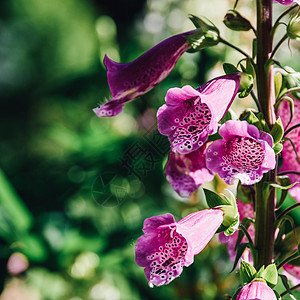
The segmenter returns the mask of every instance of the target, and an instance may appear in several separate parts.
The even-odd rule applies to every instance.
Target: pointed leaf
[[[229,74],[241,72],[232,64],[228,63],[224,63],[223,65],[223,69],[225,73],[225,74]]]
[[[284,128],[280,116],[276,121],[271,131],[271,135],[272,135],[275,145],[276,144],[281,141],[284,135]]]
[[[240,276],[242,284],[244,285],[249,283],[254,279],[257,272],[255,268],[250,264],[242,260],[241,259],[240,272]]]
[[[283,145],[280,143],[275,144],[272,148],[274,151],[276,156],[278,154],[282,151],[283,148]]]
[[[215,206],[226,205],[231,205],[227,201],[214,192],[211,191],[207,189],[203,188],[204,194],[205,192],[206,201],[209,207],[212,208],[217,207]]]
[[[266,267],[262,274],[262,278],[266,281],[268,285],[272,288],[277,284],[278,278],[278,274],[277,269],[275,264],[271,264]]]

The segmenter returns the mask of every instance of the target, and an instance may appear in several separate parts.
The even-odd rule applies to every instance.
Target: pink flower
[[[239,179],[243,185],[250,185],[260,181],[264,173],[275,168],[275,154],[272,148],[273,144],[273,140],[271,135],[264,132],[260,131],[253,125],[248,124],[246,121],[239,121],[229,120],[220,127],[219,133],[224,139],[214,141],[207,149],[207,167],[212,171],[218,173],[221,178],[228,184],[233,184],[234,179]]]
[[[282,266],[285,272],[285,275],[289,278],[287,279],[291,280],[292,284],[295,285],[299,284],[300,280],[300,266],[290,265],[291,264],[286,264]],[[298,288],[299,289],[300,291],[300,288]]]
[[[219,239],[221,243],[226,244],[227,244],[227,249],[230,259],[234,262],[236,254],[236,251],[235,246],[239,235],[238,231],[236,231],[230,236],[226,236],[223,232],[219,234]],[[241,223],[244,218],[249,218],[253,219],[254,217],[253,204],[251,203],[246,204],[242,202],[237,199],[237,205]],[[244,261],[249,262],[253,261],[252,260],[251,252],[247,247],[241,257]],[[248,232],[253,241],[254,240],[255,234],[255,229],[253,224],[252,222],[248,228]],[[245,234],[241,241],[241,243],[248,243],[249,241]]]
[[[209,134],[217,133],[218,123],[221,120],[233,101],[239,89],[240,83],[240,74],[236,73],[218,77],[201,86],[196,90],[189,86],[185,86],[182,88],[172,88],[168,90],[165,100],[167,104],[160,107],[157,113],[158,125],[158,129],[162,135],[167,135],[170,141],[172,150],[185,154],[196,150],[202,146],[207,140]]]
[[[279,2],[281,4],[286,6],[290,6],[294,2],[300,5],[300,1],[298,0],[273,0]]]
[[[214,174],[206,168],[206,159],[205,155],[206,149],[206,144],[194,152],[183,154],[178,152],[170,151],[168,161],[166,165],[165,170],[166,178],[173,188],[180,196],[184,197],[188,197],[197,190],[199,186],[205,182],[210,181],[214,178]]]
[[[257,280],[255,280],[250,283],[244,286],[240,291],[236,299],[237,300],[277,300],[277,298],[275,294],[271,288],[263,281]]]
[[[144,235],[138,238],[135,249],[136,257],[136,263],[140,266],[145,268],[145,274],[150,287],[167,284],[180,275],[184,266],[188,266],[194,262],[194,255],[198,254],[207,245],[223,221],[223,212],[219,209],[207,209],[190,214],[177,222],[175,222],[173,215],[169,214],[148,218],[144,221],[144,225],[143,229]]]
[[[283,162],[281,167],[279,171],[281,172],[288,171],[296,171],[300,172],[300,162],[297,158],[296,154],[290,142],[286,141],[283,145],[282,156]],[[284,127],[286,127],[288,123],[290,118],[290,114],[289,103],[286,99],[280,105],[277,112],[277,116],[280,116]],[[300,127],[298,127],[286,135],[286,137],[292,140],[295,146],[298,156],[300,156]],[[294,98],[294,114],[291,122],[286,129],[288,129],[295,125],[300,123],[300,101]],[[289,192],[294,199],[300,202],[300,184],[296,184],[296,185],[289,189]],[[293,184],[300,181],[300,176],[295,174],[287,174]]]
[[[107,69],[108,84],[113,98],[105,104],[95,109],[94,110],[98,117],[110,117],[119,114],[122,110],[124,103],[133,100],[146,93],[168,76],[181,56],[191,47],[185,36],[191,35],[195,31],[190,31],[170,37],[149,50],[141,56],[132,62],[124,64],[117,63],[105,56],[104,63]]]

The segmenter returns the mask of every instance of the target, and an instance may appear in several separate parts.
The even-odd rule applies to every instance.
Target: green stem
[[[256,78],[258,97],[267,125],[271,128],[276,120],[274,108],[275,98],[275,94],[273,93],[272,76],[270,69],[270,65],[268,61],[272,52],[272,38],[271,34],[272,26],[272,0],[257,0],[257,67]],[[275,189],[271,187],[269,194],[266,195],[264,188],[264,182],[275,182],[277,171],[275,167],[275,169],[264,175],[262,180],[256,184],[256,197],[255,208],[256,212],[255,231],[255,247],[257,251],[257,260],[255,266],[256,269],[260,269],[264,265],[268,265],[272,263],[273,254],[274,236],[275,206]]]
[[[293,88],[287,89],[278,99],[277,101],[281,100],[285,95],[295,92],[300,91],[300,87],[295,87]]]
[[[299,258],[299,255],[297,250],[296,252],[295,252],[291,255],[286,258],[277,265],[277,269],[279,269],[285,264],[295,259]]]
[[[298,289],[300,287],[300,283],[290,288],[290,291],[292,291]],[[286,291],[282,293],[279,295],[282,297],[289,293],[288,291]]]
[[[270,57],[270,59],[274,57],[275,54],[284,41],[288,38],[288,36],[286,33],[277,44],[274,49]]]
[[[225,40],[220,37],[219,38],[219,42],[220,42],[236,50],[248,58],[250,58],[250,56],[242,50],[241,49],[237,47]]]
[[[278,220],[285,215],[294,209],[299,207],[300,205],[300,203],[297,203],[293,205],[288,208],[282,212],[278,215],[277,220]]]
[[[295,8],[299,6],[296,4],[292,6],[280,15],[275,22],[271,32],[272,36],[273,36],[277,28],[280,23],[280,21],[284,16],[290,12]]]

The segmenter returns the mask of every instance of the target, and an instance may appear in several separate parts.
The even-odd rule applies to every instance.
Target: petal
[[[117,102],[119,109],[114,111],[115,114],[100,113],[104,110],[101,106],[96,112],[99,117],[110,116],[120,113],[122,107],[120,104],[133,100],[144,94],[155,86],[168,76],[181,56],[190,48],[190,43],[183,37],[194,32],[192,31],[173,36],[163,41],[132,62],[125,64],[120,64],[113,61],[106,56],[105,55],[104,63],[107,68],[107,74],[109,87],[113,97],[108,103],[113,103]]]
[[[196,150],[204,144],[207,140],[208,134],[216,133],[218,124],[211,112],[208,105],[200,102],[201,101],[198,96],[188,98],[185,90],[190,89],[190,87],[183,87],[181,92],[176,91],[171,93],[173,97],[170,97],[172,105],[164,105],[159,109],[157,114],[158,124],[158,129],[161,134],[168,136],[170,141],[172,150],[185,154]],[[179,97],[184,97],[182,98],[177,98],[177,103],[174,96],[175,94]],[[193,94],[191,90],[189,94]],[[196,90],[194,95],[197,95]]]
[[[205,152],[206,146],[204,146],[193,152],[187,154],[183,154],[177,153],[170,151],[168,161],[166,165],[165,171],[166,177],[168,181],[179,195],[183,197],[188,197],[194,192],[198,189],[198,187],[206,181],[211,181],[214,177],[213,173],[208,170],[206,166]]]
[[[218,77],[211,80],[197,89],[201,95],[201,101],[210,105],[212,108],[213,113],[218,123],[222,119],[232,103],[239,89],[240,85],[240,76],[239,72],[234,74],[231,74]]]
[[[101,106],[94,109],[93,110],[99,118],[100,117],[109,117],[114,116],[120,113],[121,112],[124,105],[123,103],[119,103],[119,101],[113,101],[113,99],[112,98],[109,102]]]
[[[233,137],[239,136],[243,137],[247,137],[257,139],[260,135],[259,131],[256,126],[250,124],[245,121],[242,121],[230,120],[226,122],[220,127],[219,133],[225,140],[229,140]]]
[[[168,105],[173,105],[178,106],[180,103],[185,101],[191,98],[200,98],[200,93],[196,90],[191,87],[192,86],[187,85],[182,88],[177,88],[177,87],[169,89],[166,95],[165,100]]]
[[[277,298],[274,292],[273,291],[265,282],[261,281],[254,281],[244,286],[240,291],[236,299],[237,300],[267,300],[265,299],[272,300],[277,300]]]
[[[194,261],[194,256],[204,249],[204,248],[212,238],[215,233],[223,221],[223,212],[219,209],[207,209],[190,214],[177,222],[177,232],[183,236],[186,240],[188,245],[188,250],[186,256],[186,261],[185,266],[189,265]]]
[[[283,5],[287,6],[291,6],[289,5],[293,4],[294,0],[274,0],[276,1]],[[294,1],[299,4],[300,2],[300,1],[296,0]]]

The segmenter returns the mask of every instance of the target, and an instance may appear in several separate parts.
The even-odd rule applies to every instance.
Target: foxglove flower
[[[184,197],[188,197],[197,190],[199,186],[205,182],[213,180],[214,174],[206,168],[206,159],[205,155],[206,149],[206,144],[200,148],[192,153],[182,154],[178,152],[170,151],[168,161],[166,165],[165,170],[166,178],[173,188],[180,196]]]
[[[236,254],[236,250],[235,248],[239,233],[236,230],[232,235],[228,236],[226,236],[223,232],[219,234],[219,241],[224,244],[227,244],[227,249],[229,256],[233,263],[235,260]],[[244,218],[249,218],[253,219],[254,217],[253,205],[252,203],[248,203],[246,204],[242,202],[237,199],[237,205],[241,223]],[[247,263],[252,262],[252,259],[251,252],[247,247],[241,257],[244,261],[249,262]],[[251,223],[247,230],[251,238],[254,239],[255,235],[255,229],[253,223]],[[241,241],[241,243],[247,243],[249,242],[248,237],[244,236]]]
[[[209,134],[213,134],[217,132],[218,122],[222,119],[235,97],[239,89],[240,83],[240,74],[236,73],[218,77],[201,86],[196,90],[187,85],[182,88],[172,88],[168,90],[165,100],[167,104],[160,107],[157,113],[158,125],[158,129],[162,135],[167,135],[170,141],[172,150],[185,154],[196,150],[202,146],[207,140]]]
[[[294,112],[292,120],[290,124],[288,124],[290,117],[290,113],[289,102],[285,99],[280,105],[277,112],[277,116],[280,116],[283,124],[284,128],[288,129],[295,125],[300,123],[300,101],[294,98]],[[293,148],[292,144],[288,140],[283,144],[282,157],[283,162],[279,172],[289,171],[295,171],[300,172],[300,162]],[[286,135],[286,137],[292,140],[295,146],[299,158],[300,155],[300,127],[297,127]],[[289,189],[289,192],[296,201],[300,202],[300,184],[296,184],[296,185]],[[291,183],[300,182],[300,176],[295,174],[287,174],[291,181]],[[287,125],[289,126],[286,128]]]
[[[173,215],[169,214],[151,217],[145,220],[143,229],[144,235],[138,238],[135,248],[136,258],[136,263],[140,266],[145,268],[145,274],[150,287],[167,284],[180,275],[184,266],[188,266],[192,264],[194,259],[194,255],[198,254],[207,245],[223,221],[223,211],[220,209],[207,209],[190,214],[177,222],[175,222]]]
[[[167,77],[174,67],[180,57],[190,48],[190,44],[185,37],[193,33],[195,31],[191,31],[168,38],[149,50],[141,56],[132,62],[124,64],[117,63],[105,56],[104,63],[107,69],[108,84],[113,98],[110,101],[94,110],[98,117],[109,117],[114,116],[120,113],[125,103],[135,99],[147,92]]]
[[[284,6],[289,6],[293,4],[294,2],[300,5],[300,0],[275,0],[275,1],[280,3],[281,4],[286,5]]]
[[[270,134],[260,131],[253,125],[248,124],[246,121],[239,121],[229,120],[220,127],[219,133],[224,139],[214,141],[207,149],[207,167],[212,171],[218,173],[221,178],[228,184],[233,184],[234,179],[239,179],[243,185],[250,185],[260,181],[264,173],[275,168],[275,154],[272,148],[273,144],[273,139]]]
[[[244,286],[240,291],[236,299],[237,300],[277,300],[277,298],[273,290],[263,281],[257,280],[255,280],[250,283]]]

